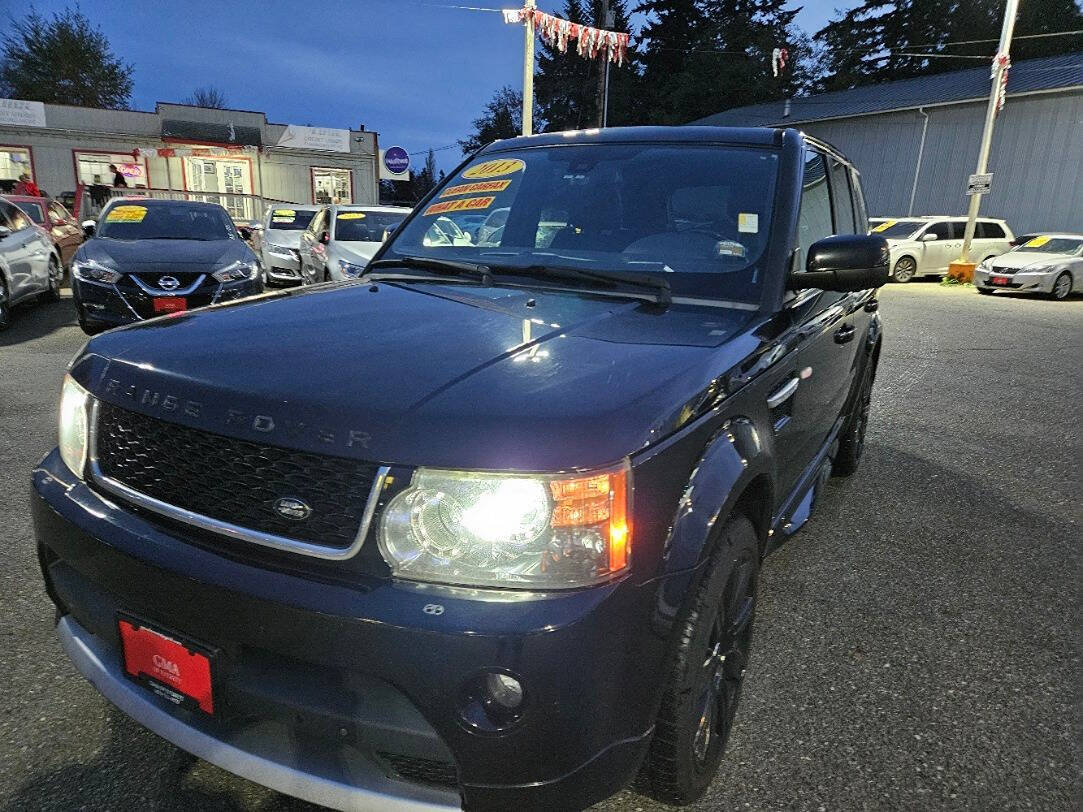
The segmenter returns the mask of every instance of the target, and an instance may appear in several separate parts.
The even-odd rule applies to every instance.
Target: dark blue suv
[[[860,458],[881,341],[876,289],[887,280],[888,247],[868,230],[858,174],[837,150],[792,130],[687,127],[552,134],[495,143],[470,158],[420,204],[356,281],[301,289],[119,329],[93,339],[72,362],[61,397],[59,445],[33,473],[34,515],[45,586],[57,607],[60,642],[81,672],[121,710],[185,750],[280,791],[340,809],[570,809],[602,800],[633,780],[666,803],[691,803],[711,782],[733,722],[749,655],[761,559],[805,523],[827,476],[852,474]],[[482,236],[450,239],[473,214],[507,209],[503,225]]]

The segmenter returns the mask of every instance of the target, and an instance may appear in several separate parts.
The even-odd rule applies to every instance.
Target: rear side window
[[[798,246],[795,271],[804,271],[808,248],[816,242],[832,235],[834,231],[830,196],[828,190],[828,181],[824,156],[809,149],[806,153],[803,180],[803,185],[798,224]]]
[[[831,158],[831,180],[835,220],[835,233],[842,234],[855,234],[855,220],[848,168],[843,164]]]
[[[985,221],[979,221],[976,225],[976,237],[984,239],[1004,239],[1006,236],[1002,227],[997,223]]]

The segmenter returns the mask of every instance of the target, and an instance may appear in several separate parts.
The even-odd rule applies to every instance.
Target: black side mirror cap
[[[827,291],[852,292],[881,287],[888,282],[890,259],[887,242],[883,237],[872,235],[836,235],[816,242],[807,250],[806,271],[789,274],[787,287],[791,290],[797,290],[814,288]]]

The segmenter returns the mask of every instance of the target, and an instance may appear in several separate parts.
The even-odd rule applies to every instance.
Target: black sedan
[[[214,203],[138,198],[113,200],[101,214],[95,227],[87,227],[88,241],[82,245],[72,261],[72,288],[80,325],[88,335],[119,325],[262,293],[263,287],[259,260],[234,226],[226,210]]]

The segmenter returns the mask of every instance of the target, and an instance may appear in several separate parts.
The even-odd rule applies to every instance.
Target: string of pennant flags
[[[592,59],[602,57],[622,67],[626,56],[630,37],[629,33],[610,31],[576,23],[545,13],[533,7],[513,10],[503,10],[504,22],[508,24],[530,22],[543,39],[563,53],[567,52],[569,40],[577,40],[576,51],[580,57]]]

